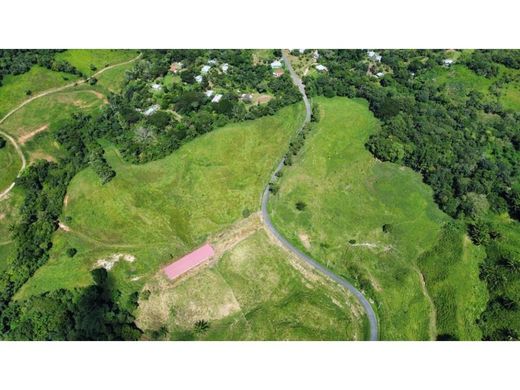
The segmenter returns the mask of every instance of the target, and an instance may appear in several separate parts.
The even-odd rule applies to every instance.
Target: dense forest
[[[328,73],[305,77],[305,84],[312,95],[360,97],[368,100],[371,111],[381,122],[381,130],[370,137],[366,147],[379,159],[406,165],[421,173],[425,182],[433,188],[436,202],[442,210],[453,217],[466,221],[469,235],[476,245],[486,245],[487,257],[481,269],[481,278],[486,281],[490,296],[489,305],[479,321],[485,339],[494,340],[520,339],[520,252],[504,234],[505,226],[501,225],[493,215],[507,213],[518,222],[520,215],[520,112],[503,109],[499,101],[502,87],[517,77],[506,69],[520,69],[520,50],[476,50],[461,58],[460,62],[479,75],[496,79],[486,93],[470,87],[459,87],[456,94],[444,84],[435,82],[435,72],[444,71],[452,64],[444,50],[382,50],[377,53],[360,50],[320,50],[320,62],[327,66]],[[506,71],[499,72],[501,65]]]

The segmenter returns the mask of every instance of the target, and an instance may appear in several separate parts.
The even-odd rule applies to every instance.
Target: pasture
[[[300,156],[295,161],[293,166],[284,168],[279,191],[270,201],[270,211],[274,224],[294,244],[325,264],[339,274],[352,281],[372,299],[379,318],[382,339],[423,340],[436,338],[438,333],[435,300],[428,291],[432,287],[420,267],[419,257],[437,244],[446,225],[452,220],[440,211],[433,201],[431,188],[422,183],[420,175],[405,167],[378,161],[366,150],[364,145],[369,135],[378,129],[378,122],[369,111],[365,101],[342,98],[315,98],[320,106],[321,120],[308,138]],[[480,288],[477,269],[481,256],[468,249],[465,264],[467,272],[462,277],[459,273],[450,281],[457,312],[464,313],[458,321],[473,329],[464,334],[475,335],[475,311],[468,308],[473,303],[460,298],[468,286],[473,289]],[[301,211],[295,205],[300,201],[305,205]],[[458,286],[460,277],[467,279]],[[457,240],[463,240],[461,232]]]
[[[85,75],[89,76],[106,67],[107,66],[127,61],[137,56],[137,50],[107,49],[70,49],[56,55],[57,59],[65,60],[82,72]],[[96,68],[95,70],[91,69],[92,64]]]
[[[90,167],[78,174],[70,184],[64,208],[62,221],[70,228],[69,233],[59,229],[55,234],[50,259],[19,292],[18,298],[62,287],[72,287],[90,283],[89,271],[99,260],[116,253],[127,253],[136,257],[135,263],[119,262],[111,271],[122,290],[127,293],[140,290],[149,277],[163,265],[199,246],[210,236],[242,219],[244,215],[259,209],[260,195],[277,160],[284,152],[289,139],[303,118],[303,105],[294,105],[283,109],[273,116],[223,127],[191,141],[166,158],[141,165],[132,165],[121,160],[115,147],[106,144],[106,158],[118,175],[103,187]],[[71,259],[65,254],[68,247],[79,249],[77,255]]]
[[[149,336],[163,327],[164,337],[175,340],[353,340],[366,338],[366,328],[361,307],[347,292],[308,269],[303,272],[293,263],[299,260],[289,259],[287,253],[272,243],[262,228],[251,235],[226,252],[218,262],[182,279],[178,283],[166,282],[150,286],[150,295],[145,299],[141,299],[137,323]],[[196,329],[196,321],[207,321],[208,330]]]
[[[22,165],[21,159],[13,145],[10,141],[6,139],[6,145],[0,149],[0,193],[7,189],[17,176],[18,173]]]
[[[77,76],[65,73],[52,71],[39,66],[33,66],[29,71],[23,74],[14,76],[10,75],[5,76],[0,87],[0,119],[2,117],[25,100],[31,97],[27,95],[27,91],[31,91],[32,95],[36,95],[41,92],[49,89],[63,86],[69,84],[78,79]]]

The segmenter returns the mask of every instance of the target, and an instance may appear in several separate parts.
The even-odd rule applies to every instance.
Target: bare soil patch
[[[38,134],[48,129],[49,124],[46,124],[28,133],[26,133],[22,135],[18,138],[18,143],[22,145],[26,143],[29,140]]]
[[[104,268],[108,271],[112,269],[115,264],[121,260],[123,260],[129,262],[134,262],[136,258],[133,255],[129,254],[120,253],[116,253],[106,258],[98,259],[95,264],[94,268],[98,268],[100,267]]]

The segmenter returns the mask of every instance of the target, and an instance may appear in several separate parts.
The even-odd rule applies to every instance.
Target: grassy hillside
[[[271,242],[264,231],[260,230],[247,238],[229,251],[214,265],[166,287],[152,287],[150,297],[140,302],[138,324],[149,335],[164,325],[171,340],[182,339],[225,340],[339,340],[366,339],[366,327],[362,318],[362,309],[356,301],[343,290],[308,270],[303,273],[290,264],[296,260],[289,260],[287,254]],[[197,332],[194,328],[195,321],[206,320],[210,327],[204,332]]]
[[[90,75],[98,71],[107,66],[127,61],[137,56],[137,50],[105,49],[71,49],[56,55],[56,58],[68,61],[85,75]],[[95,66],[97,70],[92,70],[91,65]]]
[[[9,226],[17,222],[19,209],[23,200],[23,194],[21,190],[15,187],[15,189],[6,197],[0,201],[0,273],[6,268],[8,260],[14,255],[14,243],[11,239],[10,235]]]
[[[0,118],[4,116],[10,110],[18,105],[29,97],[26,93],[29,90],[35,95],[40,92],[53,88],[69,84],[78,78],[76,76],[59,72],[52,71],[35,65],[31,70],[23,74],[14,76],[10,75],[5,76],[0,87]]]
[[[443,226],[451,220],[439,210],[433,202],[431,189],[422,183],[420,176],[409,169],[392,164],[379,162],[365,149],[364,144],[371,133],[377,130],[378,124],[363,101],[340,98],[330,99],[318,98],[322,119],[307,141],[301,156],[292,167],[286,169],[280,183],[280,190],[270,203],[273,221],[283,234],[302,249],[321,260],[338,273],[353,281],[374,301],[379,316],[382,339],[434,339],[439,332],[436,317],[435,297],[430,295],[431,281],[423,275],[418,258],[433,247],[441,237]],[[458,311],[466,313],[462,322],[473,330],[469,332],[460,329],[460,338],[468,338],[476,332],[474,310],[466,310],[466,306],[474,304],[458,297],[473,293],[465,290],[468,284],[476,290],[480,284],[476,270],[480,257],[471,255],[465,261],[468,270],[464,284],[452,283]],[[295,206],[298,201],[307,204],[303,211],[299,211]]]
[[[229,125],[194,140],[164,159],[138,166],[122,162],[115,148],[107,146],[106,158],[118,174],[111,182],[103,186],[90,168],[83,171],[73,179],[67,195],[63,220],[73,231],[55,233],[51,258],[19,293],[19,297],[54,289],[90,283],[89,271],[99,259],[115,253],[127,253],[137,257],[134,263],[120,262],[112,271],[123,289],[128,292],[140,289],[151,274],[155,274],[161,265],[199,245],[208,237],[242,218],[246,213],[259,209],[259,197],[275,162],[284,152],[289,138],[303,118],[303,105],[286,107],[274,116],[243,123]],[[72,260],[64,253],[68,247],[77,247],[78,253]]]
[[[0,149],[0,192],[3,192],[12,182],[16,177],[21,167],[22,163],[19,156],[11,142],[7,141],[5,146]]]

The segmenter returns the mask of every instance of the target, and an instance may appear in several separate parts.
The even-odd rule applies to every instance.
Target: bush
[[[299,202],[296,202],[295,206],[297,210],[302,211],[307,207],[306,203],[302,201],[297,201]]]
[[[68,248],[66,252],[69,257],[72,258],[76,255],[77,251],[77,250],[78,249],[70,247],[72,248]]]
[[[4,148],[6,146],[6,142],[5,137],[4,139],[1,135],[0,137],[0,149]]]

